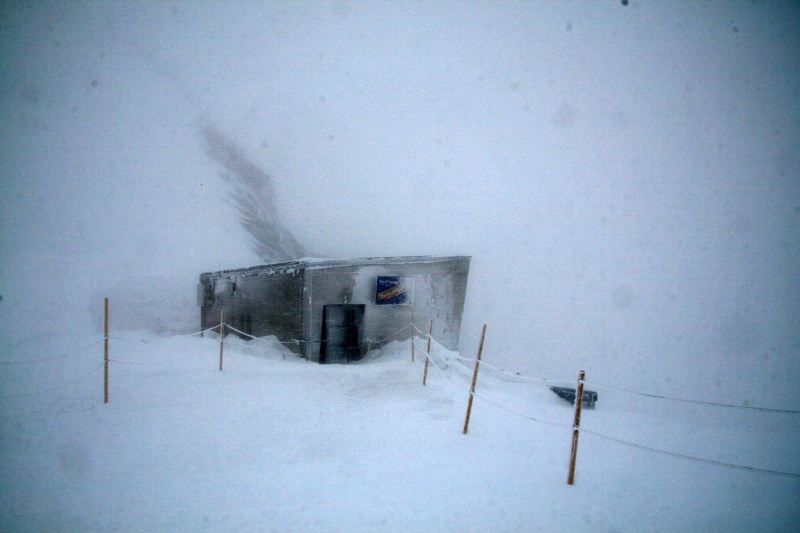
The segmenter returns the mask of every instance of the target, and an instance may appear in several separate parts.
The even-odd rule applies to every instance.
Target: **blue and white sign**
[[[405,304],[408,300],[408,294],[406,288],[401,282],[400,276],[377,276],[376,289],[376,305],[392,305]]]

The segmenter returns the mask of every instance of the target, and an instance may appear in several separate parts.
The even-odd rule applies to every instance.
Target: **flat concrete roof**
[[[232,275],[236,275],[244,277],[283,272],[294,270],[321,269],[335,267],[382,265],[407,264],[417,264],[458,261],[463,259],[469,260],[470,256],[396,256],[392,257],[377,257],[346,259],[312,258],[303,258],[291,261],[281,262],[255,266],[204,273],[200,275],[217,278]]]

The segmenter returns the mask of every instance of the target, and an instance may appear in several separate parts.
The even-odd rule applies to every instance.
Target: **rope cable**
[[[794,414],[800,414],[800,410],[792,409],[783,409],[718,402],[690,399],[673,396],[647,393],[624,387],[591,383],[586,384],[596,388],[603,388],[622,391],[646,397],[689,403],[719,407],[745,409],[767,412],[772,412]],[[479,365],[484,366],[512,377],[529,381],[542,383],[546,385],[550,383],[560,383],[570,380],[555,380],[530,376],[518,373],[513,373],[485,362],[481,360]],[[475,360],[458,355],[452,356],[458,360],[474,364]]]
[[[61,353],[61,354],[54,356],[42,358],[25,360],[20,360],[4,361],[0,362],[0,365],[19,365],[28,364],[51,361],[63,358],[83,350],[100,343],[104,339],[98,339],[81,347]]]
[[[521,413],[491,400],[481,394],[474,392],[472,395],[500,409],[517,416],[537,422],[559,427],[564,427],[572,429],[572,425],[567,423],[557,422],[542,419]]]
[[[680,402],[714,406],[720,407],[746,409],[770,412],[775,412],[795,414],[800,413],[800,410],[784,409],[770,408],[759,406],[753,406],[707,401],[689,399],[671,396],[647,393],[623,387],[591,383],[591,386],[597,388],[603,388],[622,391],[650,398],[663,399]]]
[[[800,474],[737,464],[710,459],[698,457],[639,444],[615,437],[607,435],[587,429],[581,428],[578,431],[624,445],[637,448],[651,452],[679,458],[731,468],[749,471],[759,472],[796,478],[800,478]]]
[[[78,377],[77,379],[61,385],[37,391],[31,392],[0,396],[0,399],[4,399],[13,398],[34,396],[76,385],[82,380],[94,374],[98,370],[104,366],[103,362],[89,372]]]

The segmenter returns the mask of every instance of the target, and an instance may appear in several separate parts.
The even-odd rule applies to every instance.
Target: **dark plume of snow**
[[[255,253],[267,262],[271,262],[295,259],[306,255],[302,246],[281,223],[278,218],[274,201],[274,189],[269,175],[255,163],[245,157],[241,148],[213,126],[205,126],[200,130],[205,143],[206,154],[223,167],[220,177],[232,188],[227,199],[238,211],[241,224],[251,237],[251,244]]]

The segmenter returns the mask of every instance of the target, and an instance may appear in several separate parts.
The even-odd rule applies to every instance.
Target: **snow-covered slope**
[[[545,387],[486,369],[480,377],[468,436],[461,434],[470,376],[453,354],[434,345],[436,366],[430,366],[428,386],[422,387],[422,361],[411,362],[408,342],[393,343],[359,364],[319,365],[300,360],[274,342],[226,339],[224,370],[219,372],[217,337],[159,337],[144,333],[111,340],[110,404],[102,403],[102,343],[88,338],[35,340],[2,349],[2,362],[43,361],[3,365],[0,436],[0,531],[499,531],[728,531],[793,530],[800,524],[800,479],[735,469],[648,452],[582,433],[575,486],[566,485],[573,408]],[[582,427],[637,443],[720,461],[800,473],[798,415],[746,412],[633,398],[623,393],[603,391],[596,410],[584,410]]]

